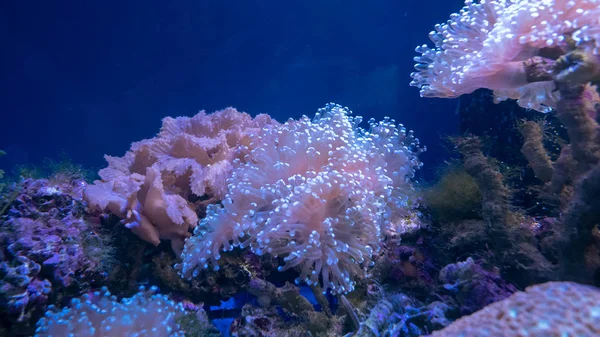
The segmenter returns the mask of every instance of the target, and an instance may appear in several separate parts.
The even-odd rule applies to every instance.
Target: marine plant
[[[479,218],[481,213],[481,193],[473,178],[467,173],[462,165],[457,163],[453,163],[441,170],[439,181],[434,185],[423,189],[424,204],[428,211],[436,217],[441,222],[445,222]]]

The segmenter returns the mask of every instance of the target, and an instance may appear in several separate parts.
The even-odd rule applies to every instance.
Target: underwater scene
[[[0,336],[79,337],[419,337],[600,337],[600,0],[349,0],[277,1],[273,0],[89,1],[4,0],[0,5],[0,40],[3,46],[0,75]]]

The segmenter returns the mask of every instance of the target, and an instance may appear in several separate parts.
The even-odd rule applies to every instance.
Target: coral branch
[[[557,110],[557,116],[568,132],[571,146],[572,156],[576,163],[576,175],[587,171],[600,161],[600,144],[597,143],[598,125],[592,117],[596,112],[596,106],[600,101],[595,87],[587,85],[574,85],[567,83],[559,83],[561,99],[558,103]]]
[[[481,151],[481,144],[478,138],[474,137],[466,137],[458,140],[458,147],[464,159],[464,165],[465,169],[475,180],[480,190],[482,197],[483,216],[489,227],[490,231],[490,236],[495,238],[499,235],[500,242],[507,240],[500,239],[506,233],[498,226],[503,226],[506,221],[508,209],[508,189],[504,186],[500,173],[493,169]]]
[[[531,121],[525,121],[521,127],[520,131],[524,139],[524,143],[521,151],[528,161],[538,179],[545,183],[551,181],[553,172],[552,163],[543,146],[543,131],[539,123]]]
[[[598,224],[600,217],[600,166],[597,166],[580,179],[576,187],[574,196],[568,209],[563,218],[563,231],[562,253],[564,272],[565,278],[588,283],[592,280],[594,270],[585,266],[586,259],[585,258],[586,248],[590,246],[593,242],[593,238],[592,234],[593,230]]]
[[[517,274],[521,282],[548,280],[554,271],[553,267],[537,248],[532,234],[522,230],[517,226],[511,224],[512,219],[509,209],[509,190],[504,186],[501,174],[492,167],[482,152],[480,141],[474,137],[458,139],[457,144],[463,158],[465,170],[474,178],[481,192],[482,198],[482,216],[486,224],[486,235],[489,247],[495,255],[498,265],[502,268],[504,273],[511,270]]]

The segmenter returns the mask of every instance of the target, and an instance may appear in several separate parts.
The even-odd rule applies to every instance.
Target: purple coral
[[[93,232],[93,228],[83,217],[84,207],[81,201],[81,185],[79,181],[69,181],[62,179],[27,179],[20,183],[19,193],[7,213],[0,221],[0,277],[2,284],[0,291],[0,311],[7,312],[9,316],[3,318],[3,325],[26,321],[35,316],[34,311],[46,304],[52,292],[86,290],[90,283],[103,281],[106,275],[104,271],[109,257],[110,247],[104,247],[103,239]]]
[[[25,218],[12,219],[4,225],[12,230],[13,236],[6,241],[8,251],[15,256],[27,256],[33,261],[40,264],[46,271],[53,275],[52,279],[65,287],[71,286],[77,277],[89,277],[86,272],[94,271],[97,267],[98,262],[90,260],[85,254],[83,246],[82,237],[90,231],[88,225],[81,219],[76,219],[70,215],[62,219],[50,219],[42,221]]]
[[[32,310],[41,309],[46,303],[52,288],[51,284],[48,280],[39,278],[40,266],[24,256],[18,256],[12,262],[4,261],[0,262],[0,311],[5,311],[10,315],[17,316],[17,321],[23,321],[28,318],[28,313]]]
[[[439,281],[444,284],[444,288],[450,291],[459,304],[460,311],[461,315],[465,315],[470,314],[490,304],[506,298],[517,291],[516,287],[505,281],[500,277],[499,273],[486,270],[479,264],[475,262],[472,258],[468,258],[467,260],[453,264],[448,265],[441,270],[439,276]]]

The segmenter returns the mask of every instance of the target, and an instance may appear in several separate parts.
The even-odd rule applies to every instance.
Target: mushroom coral
[[[84,197],[91,209],[110,212],[123,219],[123,223],[142,239],[155,245],[159,244],[161,239],[171,240],[173,249],[177,252],[181,251],[184,239],[190,236],[189,229],[194,227],[198,221],[198,214],[205,210],[206,205],[219,200],[224,197],[227,188],[226,181],[231,172],[233,159],[242,159],[249,148],[251,133],[261,128],[278,124],[267,115],[261,114],[254,118],[233,108],[229,108],[209,114],[202,111],[192,117],[164,118],[160,132],[156,137],[133,143],[129,151],[122,157],[105,156],[109,166],[99,171],[100,179],[85,189]]]

